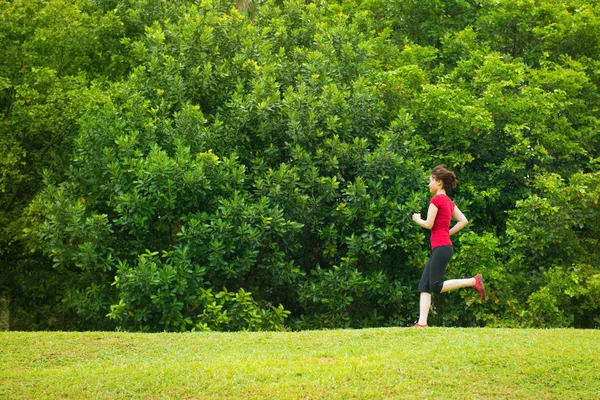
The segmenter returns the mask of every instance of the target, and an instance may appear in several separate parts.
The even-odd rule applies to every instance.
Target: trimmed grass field
[[[387,328],[382,329],[315,331],[280,333],[196,333],[174,334],[86,333],[40,333],[0,332],[0,399],[33,398],[109,399],[117,398],[182,399],[186,398],[243,399],[394,399],[398,398],[475,399],[600,399],[600,332],[576,330],[509,330],[505,329]]]

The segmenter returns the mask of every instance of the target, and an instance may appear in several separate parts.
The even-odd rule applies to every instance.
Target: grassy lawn
[[[497,399],[506,398],[527,399],[600,399],[600,331],[562,330],[449,329],[433,328],[422,330],[407,328],[383,329],[319,331],[285,333],[198,333],[176,334],[80,333],[38,333],[0,332],[0,398],[69,398],[76,399],[129,398],[172,399],[189,398],[242,399],[347,399],[424,398]]]

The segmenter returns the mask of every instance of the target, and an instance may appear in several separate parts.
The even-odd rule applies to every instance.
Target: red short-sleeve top
[[[449,232],[450,228],[450,224],[453,212],[455,206],[451,199],[446,194],[438,194],[431,198],[430,203],[437,207],[438,211],[431,232],[431,243],[432,249],[442,246],[452,245]]]

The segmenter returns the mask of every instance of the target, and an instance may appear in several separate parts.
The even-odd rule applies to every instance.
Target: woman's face
[[[443,181],[439,180],[436,180],[433,175],[430,175],[429,180],[429,188],[430,192],[435,193],[440,189],[443,188]]]

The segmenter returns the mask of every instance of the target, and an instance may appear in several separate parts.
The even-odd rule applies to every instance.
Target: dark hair
[[[443,188],[447,190],[456,188],[457,182],[455,173],[447,169],[443,165],[439,165],[434,167],[431,173],[435,180],[441,180],[443,183]]]

